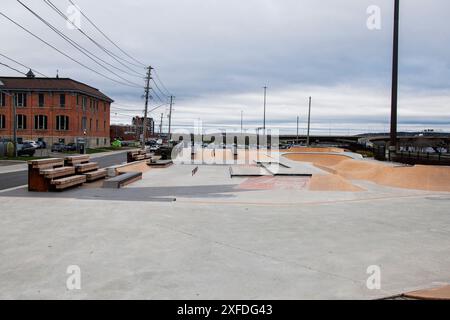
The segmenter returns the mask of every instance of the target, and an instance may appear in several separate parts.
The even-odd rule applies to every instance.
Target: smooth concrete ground
[[[192,176],[193,165],[181,165],[163,169],[155,169],[144,174],[144,179],[122,190],[87,188],[52,194],[30,194],[23,189],[0,194],[0,299],[132,299],[373,299],[447,283],[450,279],[450,194],[387,188],[367,182],[352,181],[368,191],[362,192],[313,192],[300,188],[292,188],[282,185],[271,190],[251,190],[239,187],[248,180],[242,178],[230,179],[229,166],[200,166],[197,174]],[[81,269],[82,290],[69,291],[66,287],[68,265],[78,265]],[[377,264],[381,269],[381,290],[370,290],[366,287],[367,267]]]

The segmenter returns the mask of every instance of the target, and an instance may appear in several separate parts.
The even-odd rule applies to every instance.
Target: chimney
[[[35,75],[31,69],[30,69],[26,75],[27,78],[35,78]]]

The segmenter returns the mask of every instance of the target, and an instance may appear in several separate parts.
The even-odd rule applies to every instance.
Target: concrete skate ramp
[[[315,154],[286,154],[283,156],[290,160],[302,162],[308,162],[312,163],[316,165],[331,166],[335,165],[343,161],[350,159],[349,157],[342,155]]]
[[[415,291],[416,292],[412,292],[402,295],[405,297],[413,299],[426,300],[450,300],[450,285],[446,286],[432,289]]]
[[[349,159],[343,156],[325,155],[286,155],[287,158],[297,161],[302,161],[311,162],[317,167],[327,171],[332,174],[337,175],[350,180],[366,180],[374,182],[381,185],[400,188],[433,191],[441,191],[450,192],[450,167],[428,166],[400,167],[396,167],[380,162]]]
[[[340,176],[331,174],[329,175],[313,175],[310,181],[309,188],[310,191],[331,191],[352,192],[357,192],[366,191],[366,190],[354,185]]]
[[[327,153],[342,153],[346,151],[344,149],[336,148],[325,147],[323,148],[301,147],[294,147],[289,149],[288,148],[287,152],[303,152],[310,153],[310,152],[314,153],[318,152]]]
[[[133,163],[125,165],[127,166],[120,167],[116,169],[117,173],[121,174],[126,173],[135,172],[139,172],[144,173],[152,169],[147,165],[147,161],[140,161]]]

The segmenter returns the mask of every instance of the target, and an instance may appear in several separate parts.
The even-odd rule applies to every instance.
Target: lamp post
[[[264,112],[263,127],[264,132],[266,129],[266,106],[267,98],[266,100],[267,96],[267,86],[262,87],[264,88]]]
[[[392,79],[392,83],[391,106],[391,117],[390,140],[390,151],[397,151],[397,117],[398,95],[398,62],[399,40],[399,8],[400,0],[395,0],[394,9],[394,23],[393,46],[393,56]]]

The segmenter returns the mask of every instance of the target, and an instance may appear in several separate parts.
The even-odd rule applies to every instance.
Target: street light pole
[[[243,133],[243,112],[241,109],[241,136]]]
[[[297,132],[296,139],[297,137],[296,144],[299,145],[299,116],[297,116]]]
[[[310,130],[311,114],[311,109],[312,97],[309,97],[309,106],[308,117],[308,121],[307,138],[307,145],[309,148],[310,144]]]
[[[399,34],[399,10],[400,0],[395,0],[394,15],[394,24],[393,47],[393,57],[392,80],[391,108],[391,109],[390,150],[397,150],[397,117],[398,95],[398,68]]]
[[[265,133],[266,127],[266,105],[267,99],[266,101],[267,93],[267,86],[264,86],[264,112],[263,129]]]

